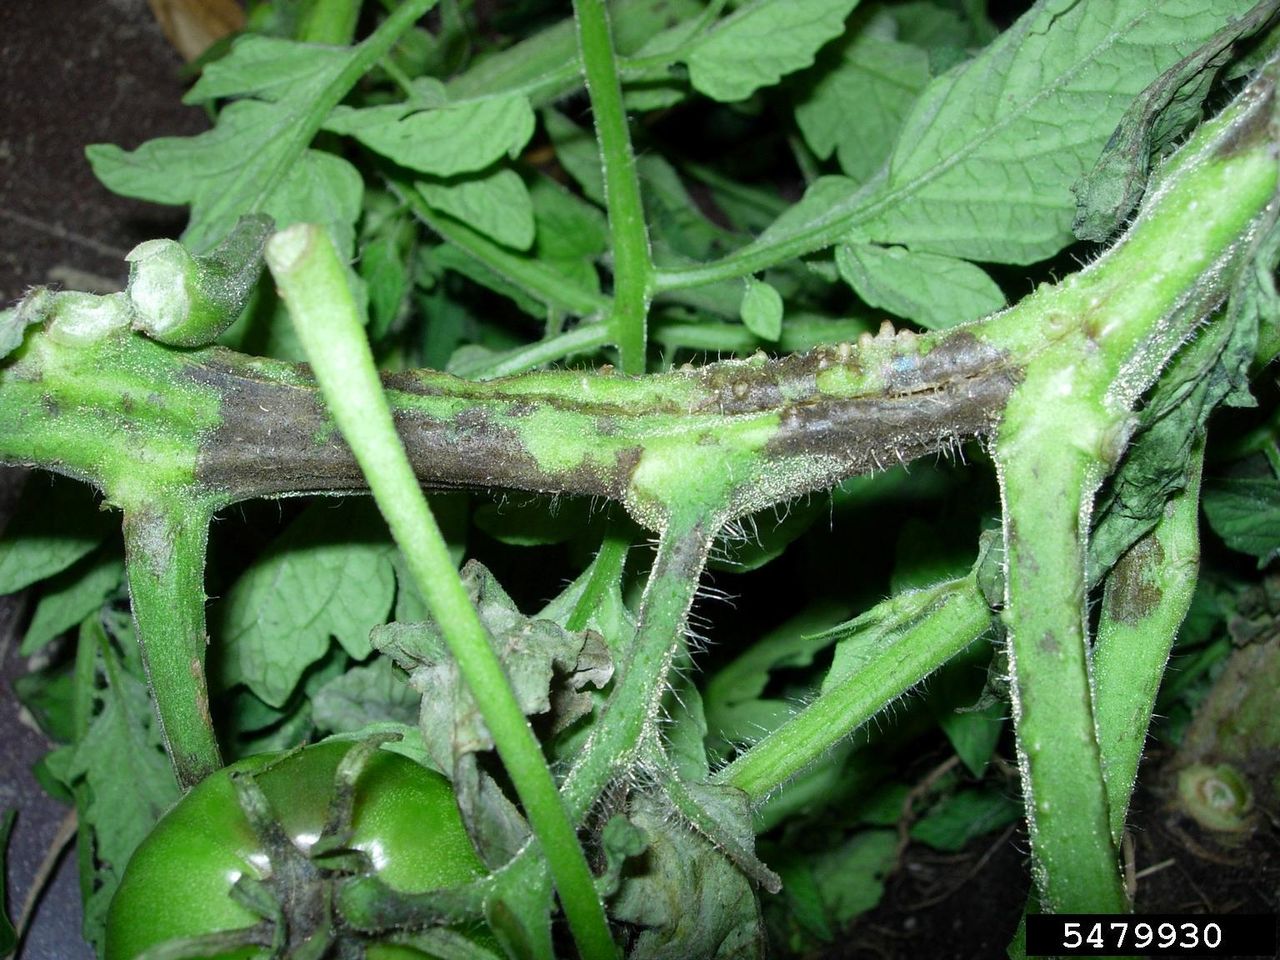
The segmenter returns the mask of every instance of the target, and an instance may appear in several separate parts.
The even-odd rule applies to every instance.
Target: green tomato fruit
[[[331,740],[279,758],[275,755],[249,758],[207,777],[166,813],[134,853],[108,910],[105,960],[132,960],[145,950],[164,942],[254,926],[263,918],[229,896],[232,886],[243,875],[263,882],[273,875],[271,853],[247,819],[230,773],[254,773],[254,779],[292,844],[305,854],[321,835],[329,815],[338,764],[354,744]],[[377,750],[360,771],[355,787],[350,847],[366,855],[375,875],[397,891],[415,893],[461,885],[482,875],[484,869],[463,826],[448,780],[402,756]],[[424,953],[394,944],[371,944],[366,947],[367,960],[422,960]],[[251,946],[213,954],[221,960],[267,958],[268,950]],[[476,930],[477,943],[492,944],[486,932]]]

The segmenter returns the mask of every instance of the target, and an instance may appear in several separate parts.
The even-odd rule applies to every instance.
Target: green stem
[[[395,83],[406,97],[406,101],[411,104],[417,109],[426,109],[430,107],[429,103],[425,102],[421,95],[413,86],[412,79],[404,70],[400,68],[390,56],[385,56],[378,65]]]
[[[926,604],[907,613],[902,634],[887,644],[880,654],[824,691],[813,703],[771,732],[715,775],[713,781],[742,789],[754,803],[759,803],[880,711],[944,664],[991,627],[991,613],[973,575],[929,589]],[[894,597],[881,606],[892,607],[901,598]]]
[[[298,27],[297,38],[300,42],[341,46],[349,45],[353,41],[363,0],[313,0]]]
[[[1192,456],[1186,487],[1170,501],[1156,529],[1133,546],[1111,571],[1106,582],[1095,650],[1094,669],[1096,717],[1110,809],[1112,838],[1118,845],[1123,835],[1127,810],[1156,698],[1174,639],[1188,609],[1197,583],[1199,552],[1198,525],[1199,493],[1203,443]]]
[[[672,661],[683,640],[683,629],[717,525],[702,514],[690,516],[675,514],[663,532],[641,604],[639,624],[629,652],[615,682],[615,688],[580,757],[565,781],[562,792],[571,816],[580,820],[616,775],[630,766],[646,734],[654,730]]]
[[[767,269],[831,245],[839,236],[828,236],[829,231],[811,237],[807,234],[788,238],[785,242],[774,244],[751,244],[720,259],[706,263],[655,270],[652,285],[653,293],[662,293],[736,279],[762,272]]]
[[[621,357],[621,368],[627,374],[645,373],[647,342],[646,324],[653,268],[647,229],[608,17],[603,0],[574,0],[583,69],[604,167],[605,196],[612,242],[614,280],[612,326]]]
[[[625,57],[621,59],[621,71],[623,76],[628,77],[634,75],[639,79],[644,78],[652,70],[667,70],[674,62],[685,59],[694,44],[718,18],[727,4],[727,0],[711,0],[688,26],[682,24],[680,30],[682,34],[677,45],[668,47],[664,43],[659,52],[645,56]]]
[[[486,57],[448,82],[449,100],[455,101],[501,94],[523,94],[529,97],[534,107],[539,108],[571,95],[581,87],[583,77],[574,22],[566,19],[497,53]],[[625,33],[636,48],[646,44],[667,29],[670,0],[611,0],[608,11],[620,34]],[[665,57],[659,64],[626,79],[645,80],[663,79],[671,61]]]
[[[510,376],[553,363],[575,354],[594,352],[612,342],[612,330],[604,323],[584,323],[567,332],[493,356],[481,358],[473,363],[460,363],[449,371],[459,377],[481,380]]]
[[[154,498],[139,507],[126,509],[123,526],[126,554],[126,570],[137,635],[165,746],[180,786],[189,788],[223,765],[210,714],[205,671],[206,648],[204,570],[210,510],[177,498]]]
[[[1126,448],[1133,407],[1198,321],[1221,304],[1273,220],[1278,174],[1272,138],[1275,106],[1273,64],[1213,120],[1205,124],[1161,168],[1143,208],[1126,237],[1103,258],[1062,285],[1027,297],[1022,306],[1040,319],[1042,347],[1009,345],[1032,354],[1021,383],[1008,400],[994,447],[1003,498],[1006,557],[1006,621],[1009,628],[1015,727],[1041,903],[1052,912],[1118,912],[1127,909],[1111,828],[1123,816],[1109,806],[1122,778],[1105,779],[1089,659],[1086,567],[1087,543],[1094,494]],[[1017,338],[997,314],[990,332]]]
[[[431,208],[410,182],[391,178],[390,184],[401,201],[405,203],[416,217],[444,239],[505,280],[552,308],[560,309],[577,316],[586,316],[602,313],[609,308],[609,300],[597,292],[567,281],[562,273],[539,260],[509,251],[465,225]]]
[[[1095,728],[1088,662],[1084,534],[1099,473],[1096,463],[1076,450],[1063,450],[1070,440],[1059,431],[1034,427],[1012,454],[997,455],[1005,504],[1006,598],[1004,617],[1009,628],[1015,726],[1038,883],[1043,904],[1053,912],[1122,913],[1128,908],[1110,830],[1110,811]],[[1017,393],[1009,406],[1014,419],[1024,412],[1017,407],[1046,404],[1046,392]],[[1099,419],[1083,409],[1082,423]]]
[[[549,865],[574,937],[583,958],[611,958],[617,955],[589,868],[538,743],[516,699],[489,636],[467,594],[397,434],[343,266],[322,229],[301,224],[276,235],[266,249],[269,264],[335,420],[353,450],[381,510],[480,710]]]
[[[576,632],[585,629],[592,615],[600,604],[606,590],[620,579],[631,544],[629,538],[617,532],[615,527],[611,525],[604,537],[599,551],[593,563],[591,575],[582,594],[565,624],[565,630]]]

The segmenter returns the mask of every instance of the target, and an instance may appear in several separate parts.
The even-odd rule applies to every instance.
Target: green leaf
[[[375,343],[386,334],[399,315],[409,291],[410,279],[397,235],[399,231],[394,228],[369,240],[361,249],[358,267],[360,277],[365,283],[368,292],[370,311],[370,340]]]
[[[593,205],[582,200],[546,175],[538,175],[528,184],[537,226],[537,236],[533,253],[540,260],[563,264],[561,268],[567,271],[571,262],[575,269],[589,268],[594,279],[584,284],[597,292],[600,286],[590,263],[605,253],[610,245],[607,221],[603,212]]]
[[[581,126],[554,108],[548,108],[542,112],[544,126],[555,150],[557,161],[578,184],[586,198],[601,206],[605,204],[604,179],[602,163],[597,142],[591,130]]]
[[[894,830],[864,830],[856,833],[839,846],[818,853],[810,858],[811,869],[829,919],[834,926],[843,926],[855,917],[872,909],[878,904],[884,892],[884,878],[897,860],[897,838]]]
[[[178,799],[179,790],[164,750],[145,683],[126,670],[95,617],[83,624],[79,643],[91,645],[99,679],[89,676],[87,731],[63,757],[55,772],[75,794],[83,843],[91,843],[92,856],[81,862],[92,874],[82,877],[82,887],[86,892],[84,929],[87,937],[101,945],[107,908],[132,853],[162,814]]]
[[[338,48],[298,42],[281,38],[250,34],[235,40],[230,53],[204,66],[197,81],[182,99],[189,104],[208,104],[218,99],[251,96],[270,103],[286,102],[305,93],[312,95],[325,87],[350,58],[349,52]]]
[[[75,626],[101,606],[119,587],[124,574],[123,561],[113,552],[105,550],[85,559],[52,580],[38,602],[30,625],[23,639],[19,654],[29,657],[41,649],[61,633]]]
[[[1219,70],[1233,57],[1235,44],[1267,25],[1273,18],[1278,5],[1274,0],[1266,0],[1238,19],[1231,20],[1198,49],[1169,68],[1145,90],[1124,115],[1095,167],[1072,188],[1078,199],[1078,211],[1072,228],[1080,239],[1103,241],[1113,234],[1134,209],[1143,195],[1152,159],[1178,139],[1200,117],[1202,105]]]
[[[833,939],[834,932],[827,919],[820,891],[810,866],[799,859],[778,869],[782,879],[787,918],[807,934],[819,940],[828,942]]]
[[[515,159],[533,134],[536,119],[527,97],[518,93],[452,103],[426,110],[415,110],[407,104],[362,108],[336,107],[324,124],[325,130],[353,137],[374,151],[410,169],[442,178],[482,170],[505,156]]]
[[[1000,289],[982,269],[965,261],[934,254],[912,252],[902,247],[885,247],[864,243],[845,243],[836,248],[836,262],[841,275],[867,304],[879,307],[931,329],[942,329],[986,315],[1004,306],[1004,296]]]
[[[421,697],[409,685],[404,675],[398,672],[390,660],[384,657],[377,657],[367,664],[356,666],[319,687],[312,697],[312,718],[320,728],[337,733],[358,731],[372,724],[390,722],[412,725],[417,721]]]
[[[1273,478],[1231,478],[1206,484],[1203,500],[1203,509],[1211,527],[1232,549],[1257,557],[1261,567],[1280,554],[1280,480]]]
[[[13,518],[0,538],[0,595],[9,594],[65,570],[100,544],[119,521],[99,508],[96,495],[88,486],[68,479],[40,474],[32,476],[26,486]]]
[[[8,916],[5,880],[8,874],[7,854],[10,835],[16,818],[16,810],[6,810],[0,817],[0,957],[8,957],[17,946],[17,931]]]
[[[451,179],[447,181],[418,181],[415,186],[428,204],[435,209],[448,214],[501,244],[519,250],[527,250],[533,242],[535,231],[533,204],[523,180],[514,170],[502,168],[480,177]]]
[[[1069,187],[1093,164],[1133,96],[1179,59],[1193,52],[1229,18],[1241,15],[1253,4],[1239,0],[1171,0],[1156,5],[1143,0],[1087,0],[1066,5],[1056,0],[1042,0],[973,61],[935,80],[921,97],[892,156],[882,197],[893,197],[864,222],[872,240],[905,244],[916,250],[996,262],[1029,263],[1055,253],[1073,239],[1070,228],[1075,206]]]
[[[883,650],[912,629],[917,622],[926,617],[939,602],[945,602],[956,585],[956,581],[947,581],[927,588],[900,592],[857,617],[814,638],[828,643],[837,642],[833,662],[822,684],[822,692],[829,690],[860,669],[863,664],[881,654]]]
[[[976,776],[981,775],[990,759],[1001,736],[1008,707],[1005,703],[997,702],[982,709],[966,712],[948,711],[938,718],[939,724],[967,769]]]
[[[783,305],[781,297],[775,288],[765,282],[749,277],[746,281],[746,285],[740,309],[741,318],[744,324],[752,333],[766,340],[777,341],[782,332]]]
[[[829,175],[819,177],[809,185],[801,199],[786,210],[762,232],[755,242],[743,249],[777,246],[801,240],[834,224],[837,228],[836,236],[842,236],[849,228],[848,210],[859,202],[859,198],[871,191],[861,189],[856,181],[843,176]],[[806,249],[814,249],[828,244],[820,242]]]
[[[965,58],[964,48],[984,46],[997,32],[986,19],[985,12],[981,13],[981,25],[950,5],[945,7],[930,0],[908,0],[908,2],[894,4],[885,11],[896,21],[896,40],[925,49],[929,52],[932,71],[936,76]],[[967,4],[971,11],[976,5],[971,2]],[[945,61],[939,70],[939,60]]]
[[[220,732],[220,737],[230,761],[262,753],[291,749],[315,737],[316,728],[313,723],[310,703],[303,697],[295,695],[284,709],[276,709],[268,706],[242,686],[224,700],[227,720]]]
[[[92,145],[85,151],[98,178],[116,193],[167,204],[191,204],[191,219],[182,241],[197,253],[211,248],[246,213],[263,212],[274,216],[279,227],[298,222],[322,222],[329,226],[342,251],[351,250],[352,222],[358,211],[362,180],[344,159],[307,149],[323,120],[356,80],[347,70],[362,52],[362,45],[346,50],[250,35],[237,39],[230,54],[210,66],[188,97],[194,102],[229,96],[254,97],[233,102],[220,111],[215,128],[193,137],[154,139],[128,153],[113,145]],[[332,193],[348,197],[355,190],[355,213],[347,203],[340,212],[351,219],[338,220],[314,215],[318,204],[325,205]],[[312,200],[312,190],[320,185],[323,197]]]
[[[278,229],[297,223],[317,223],[326,227],[339,250],[345,252],[354,250],[355,231],[354,225],[361,213],[364,183],[360,173],[347,160],[319,150],[307,150],[299,156],[289,172],[262,205],[263,212],[273,217]]]
[[[988,262],[1030,263],[1052,255],[1074,240],[1070,227],[1076,208],[1070,188],[1095,162],[1133,97],[1175,62],[1197,49],[1230,18],[1242,15],[1253,5],[1245,0],[1169,0],[1155,5],[1145,0],[1041,0],[976,58],[935,79],[916,100],[886,167],[861,190],[845,178],[819,177],[796,205],[737,256],[759,258],[766,248],[795,256],[833,244],[857,228],[860,240],[908,246],[914,253],[934,253]]]
[[[810,148],[823,160],[836,153],[842,172],[861,183],[871,177],[883,164],[914,101],[930,80],[929,56],[918,47],[875,36],[864,29],[840,46],[832,66],[822,72],[795,109],[796,121]]]
[[[75,734],[73,712],[74,688],[70,672],[63,668],[52,668],[22,675],[14,680],[13,688],[18,700],[30,713],[41,730],[52,740],[63,743],[73,741]]]
[[[636,164],[641,183],[655,261],[659,264],[684,262],[689,259],[704,260],[741,245],[742,240],[709,220],[702,212],[697,202],[690,194],[675,167],[659,155],[645,155],[638,158]]]
[[[439,267],[455,270],[480,284],[514,300],[522,310],[544,319],[549,308],[582,317],[605,309],[608,300],[600,294],[599,277],[585,249],[592,248],[608,234],[598,232],[604,216],[588,203],[564,199],[571,196],[558,185],[543,185],[539,177],[529,187],[534,206],[536,230],[533,250],[526,254],[500,246],[460,221],[433,212],[417,191],[397,182],[396,192],[422,220],[449,243],[432,251]]]
[[[944,852],[960,851],[970,840],[1001,828],[1019,819],[1023,814],[1021,806],[1002,791],[992,788],[962,790],[946,798],[912,826],[910,837]]]
[[[308,508],[234,584],[225,599],[216,609],[215,647],[222,658],[225,686],[242,682],[269,705],[283,706],[308,666],[323,657],[333,635],[353,658],[364,659],[370,654],[369,631],[387,615],[394,595],[394,575],[391,563],[392,550],[373,507],[357,501],[341,512],[325,502]]]
[[[742,100],[758,89],[775,84],[785,75],[812,64],[819,48],[842,33],[845,20],[859,0],[750,0],[692,44],[685,56],[694,89],[721,102]]]

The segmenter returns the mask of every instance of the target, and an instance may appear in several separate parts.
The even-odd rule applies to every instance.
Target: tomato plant
[[[87,935],[101,943],[103,910],[135,845],[164,847],[143,835],[178,791],[230,790],[223,763],[337,734],[400,737],[401,748],[445,773],[485,872],[448,895],[353,874],[329,888],[329,862],[299,861],[301,900],[329,903],[333,929],[363,940],[441,936],[464,920],[485,924],[508,957],[654,958],[807,955],[876,902],[912,843],[954,853],[994,829],[1024,822],[1032,867],[1001,900],[1000,950],[1025,906],[1057,913],[1122,913],[1136,906],[1130,806],[1153,717],[1205,694],[1239,636],[1266,637],[1275,614],[1238,562],[1274,563],[1280,544],[1280,451],[1270,364],[1280,350],[1277,0],[1049,0],[1005,6],[962,0],[591,0],[493,5],[452,0],[263,0],[227,44],[211,48],[188,95],[214,122],[203,135],[88,148],[95,174],[116,192],[190,209],[186,232],[133,249],[125,289],[103,296],[38,287],[0,316],[0,460],[64,475],[32,495],[0,555],[0,589],[47,580],[25,649],[58,651],[28,697],[66,740],[42,772],[80,814]],[[1275,778],[1198,747],[1185,768],[1239,773],[1243,831]],[[121,517],[123,556],[90,496],[89,483]],[[1214,575],[1199,574],[1202,511],[1217,555]],[[246,880],[229,912],[271,910]],[[742,597],[739,613],[708,606],[720,589]]]
[[[259,755],[234,763],[202,781],[165,814],[134,853],[112,901],[107,918],[105,956],[110,960],[132,960],[159,944],[213,934],[255,933],[258,948],[210,950],[209,956],[264,957],[275,933],[274,917],[265,918],[231,894],[240,878],[251,878],[288,922],[290,944],[324,937],[326,899],[342,868],[325,869],[322,858],[309,862],[309,854],[327,834],[339,788],[334,787],[340,761],[350,752],[351,743],[328,742],[281,755]],[[447,779],[402,756],[380,751],[369,757],[351,783],[350,833],[340,849],[362,854],[358,865],[399,892],[417,893],[464,884],[484,872],[464,828]],[[256,825],[247,814],[233,778],[251,776],[268,805],[266,822]],[[369,960],[410,960],[426,955],[412,948],[375,943],[364,946]],[[326,932],[335,941],[344,935],[339,929]]]

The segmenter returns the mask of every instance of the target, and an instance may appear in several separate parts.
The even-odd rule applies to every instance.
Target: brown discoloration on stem
[[[780,432],[770,443],[768,453],[778,457],[804,455],[828,457],[845,464],[849,474],[866,472],[947,448],[955,441],[991,431],[1015,382],[1008,371],[996,370],[981,378],[960,379],[899,396],[822,400],[817,402],[788,404],[782,411]]]
[[[1251,148],[1260,143],[1274,140],[1274,103],[1276,95],[1274,82],[1255,83],[1257,106],[1247,113],[1241,122],[1233,126],[1216,149],[1216,153],[1220,158],[1226,159]]]
[[[1136,543],[1115,565],[1109,575],[1108,589],[1106,594],[1107,614],[1116,622],[1131,625],[1141,622],[1158,606],[1163,596],[1161,585],[1151,579],[1151,573],[1162,568],[1164,561],[1164,551],[1158,539],[1151,534]]]
[[[844,478],[949,448],[958,441],[991,431],[1017,378],[999,353],[963,330],[938,340],[921,356],[923,342],[904,336],[885,357],[884,386],[868,396],[834,396],[820,391],[817,375],[839,364],[855,376],[866,359],[847,343],[775,360],[757,359],[716,364],[690,373],[672,373],[671,401],[658,389],[627,407],[615,399],[580,399],[542,387],[535,374],[523,379],[529,392],[468,382],[425,370],[385,376],[398,429],[417,475],[427,487],[493,487],[624,499],[639,452],[650,432],[670,434],[673,419],[689,418],[691,442],[714,435],[707,417],[777,416],[780,426],[762,454],[771,467],[804,464],[778,498],[814,490]],[[227,352],[211,351],[187,370],[192,379],[222,395],[221,425],[202,442],[197,481],[225,502],[306,492],[339,492],[365,489],[363,477],[327,413],[305,367],[248,363]],[[574,442],[599,438],[601,456],[571,468],[551,469],[538,462],[521,435],[522,423],[547,410],[566,415],[560,429],[581,431]],[[690,395],[690,378],[701,388]]]
[[[199,481],[210,490],[227,492],[234,499],[277,496],[300,492],[333,492],[363,490],[367,486],[356,461],[334,426],[315,388],[244,376],[233,368],[206,363],[193,373],[199,380],[217,387],[223,396],[223,423],[203,445],[197,471]],[[511,403],[497,400],[491,407],[476,405],[445,421],[401,405],[394,412],[396,424],[414,469],[425,485],[436,487],[504,487],[542,492],[573,493],[619,497],[630,471],[604,476],[584,469],[551,473],[542,469],[527,451],[516,432],[496,420],[499,406],[508,414]],[[388,386],[411,383],[407,377],[388,378]]]

